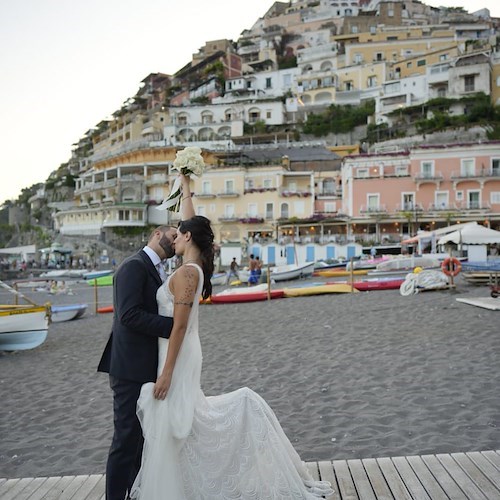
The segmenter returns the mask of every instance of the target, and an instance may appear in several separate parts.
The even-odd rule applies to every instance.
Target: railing
[[[279,188],[279,195],[283,197],[309,197],[313,194],[309,191],[295,190],[291,190],[283,188]]]
[[[215,198],[216,196],[216,194],[215,193],[207,192],[202,192],[200,193],[195,193],[195,196],[198,198]]]
[[[443,180],[444,178],[441,172],[435,172],[429,173],[425,172],[415,173],[414,179],[418,181],[425,181],[427,180],[432,181],[439,180]]]
[[[421,212],[424,210],[422,205],[418,203],[405,203],[403,204],[397,204],[396,207],[396,211],[401,212]]]
[[[472,172],[455,172],[457,171],[452,172],[451,177],[452,180],[459,180],[479,178],[487,178],[491,177],[496,178],[500,177],[500,169],[496,168],[483,168],[479,169],[477,168]]]
[[[483,211],[490,210],[492,206],[488,203],[480,201],[464,201],[462,202],[457,202],[456,206],[458,210],[465,211]]]
[[[430,212],[434,212],[453,211],[457,209],[457,208],[455,204],[447,204],[443,203],[438,205],[434,204],[430,204],[428,207],[428,211]]]
[[[387,213],[387,209],[385,205],[371,206],[366,206],[362,205],[360,209],[360,213],[369,214]]]
[[[221,197],[225,197],[229,198],[230,197],[239,197],[240,195],[240,193],[236,191],[230,190],[225,190],[220,192],[219,193],[218,191],[217,196]]]
[[[146,178],[144,181],[145,185],[148,186],[159,184],[166,184],[168,180],[168,176],[165,174],[155,174]]]

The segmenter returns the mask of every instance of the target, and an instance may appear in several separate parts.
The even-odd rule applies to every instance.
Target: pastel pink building
[[[495,142],[420,146],[405,151],[368,154],[345,157],[342,168],[342,213],[348,216],[347,234],[362,239],[380,241],[398,241],[403,237],[415,234],[419,229],[430,230],[456,223],[475,221],[495,229],[500,229],[500,140]]]

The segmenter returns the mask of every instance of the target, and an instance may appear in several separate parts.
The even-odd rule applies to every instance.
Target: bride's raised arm
[[[181,206],[181,220],[186,220],[191,218],[195,216],[195,212],[191,194],[190,187],[190,177],[182,174],[180,174],[182,191]]]

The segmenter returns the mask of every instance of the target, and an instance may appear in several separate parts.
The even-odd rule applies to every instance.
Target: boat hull
[[[87,304],[77,304],[73,305],[69,305],[51,306],[51,322],[62,322],[77,319],[82,316],[85,312],[88,306]]]
[[[291,265],[287,266],[282,266],[271,268],[270,278],[276,282],[281,281],[288,281],[296,279],[305,277],[312,276],[314,269],[314,261],[307,264],[300,266]]]
[[[31,349],[39,346],[46,340],[48,329],[48,317],[45,307],[35,307],[31,308],[14,308],[0,311],[0,350],[8,351],[23,350]]]

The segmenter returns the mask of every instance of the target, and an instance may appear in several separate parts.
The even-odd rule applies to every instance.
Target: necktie
[[[165,282],[167,276],[163,266],[161,262],[159,262],[156,266],[157,270],[162,281],[163,282]]]

